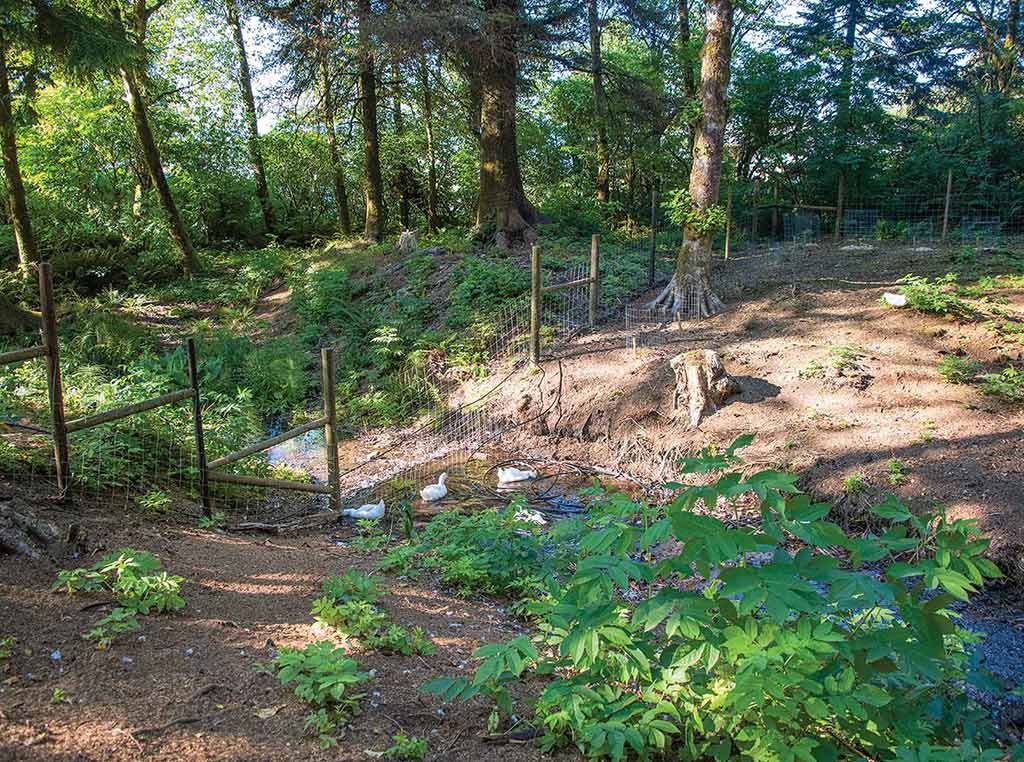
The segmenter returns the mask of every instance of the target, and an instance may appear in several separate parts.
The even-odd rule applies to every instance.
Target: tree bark
[[[680,63],[682,67],[683,91],[686,98],[691,101],[697,96],[694,72],[690,51],[692,36],[689,18],[689,0],[678,0],[678,16],[679,26],[677,39]]]
[[[610,160],[606,126],[607,118],[607,107],[603,76],[600,21],[598,17],[597,0],[588,0],[588,17],[591,53],[591,67],[594,101],[594,111],[597,157],[596,197],[599,202],[609,202]]]
[[[840,184],[844,187],[849,187],[849,171],[846,154],[849,148],[852,128],[851,111],[855,49],[857,37],[857,26],[859,22],[861,10],[859,0],[850,0],[847,9],[847,15],[844,36],[844,47],[836,105],[836,155],[840,168]]]
[[[358,35],[359,75],[364,156],[364,174],[365,214],[364,235],[368,240],[379,241],[383,238],[386,216],[383,194],[383,183],[380,163],[375,64],[375,59],[371,45],[369,26],[371,8],[369,0],[360,0],[358,7]]]
[[[719,405],[739,391],[735,381],[726,371],[717,353],[711,350],[692,350],[675,356],[669,361],[676,378],[673,403],[674,410],[680,410],[680,401],[686,400],[689,419],[689,428],[695,431],[706,416],[714,413]]]
[[[423,102],[428,158],[426,220],[428,233],[433,233],[437,225],[438,204],[437,193],[437,176],[436,159],[433,124],[433,98],[429,78],[429,72],[425,55],[421,55],[419,65]]]
[[[182,270],[188,275],[199,270],[199,262],[164,173],[160,154],[148,118],[146,108],[135,72],[123,67],[120,72],[125,92],[126,100],[129,106],[148,173],[168,220],[172,239],[179,252]]]
[[[485,0],[485,34],[477,67],[481,89],[480,132],[480,185],[476,225],[481,229],[493,227],[495,232],[511,236],[519,236],[540,221],[540,217],[525,195],[519,166],[516,127],[518,60],[518,37],[519,9],[518,0]]]
[[[239,72],[238,81],[245,117],[245,122],[250,159],[256,184],[256,190],[267,233],[274,233],[276,226],[275,212],[270,197],[259,140],[257,116],[247,55],[237,0],[225,0],[227,20],[232,33],[238,57]]]
[[[346,236],[351,235],[351,222],[348,199],[344,176],[344,172],[339,155],[335,125],[335,110],[333,98],[332,85],[325,53],[318,50],[318,71],[320,80],[322,117],[328,148],[328,155],[333,177],[339,231]]]
[[[727,91],[730,75],[733,10],[732,0],[706,0],[705,42],[702,52],[701,87],[702,115],[693,148],[689,190],[692,212],[698,221],[706,221],[706,216],[717,204],[721,179],[726,125],[728,120]],[[684,239],[677,257],[675,273],[667,287],[651,305],[668,303],[673,314],[687,313],[685,317],[700,318],[712,315],[724,309],[724,305],[712,291],[710,282],[713,230],[704,225],[690,224],[684,226]]]
[[[400,225],[404,231],[410,229],[410,201],[413,187],[412,172],[404,157],[404,150],[400,147],[403,158],[399,159],[398,174],[399,210]],[[400,144],[405,132],[404,118],[402,112],[402,87],[401,72],[397,62],[392,61],[391,70],[394,83],[392,93],[394,127]]]
[[[4,38],[0,34],[0,138],[2,142],[5,187],[7,195],[17,248],[20,269],[27,278],[32,263],[38,261],[37,248],[27,205],[27,200],[19,163],[11,90],[6,62],[7,48]]]

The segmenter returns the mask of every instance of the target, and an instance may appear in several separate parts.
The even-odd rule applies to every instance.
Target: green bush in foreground
[[[553,601],[535,606],[540,633],[533,646],[524,638],[478,650],[483,661],[472,680],[440,678],[423,687],[452,701],[482,694],[497,702],[492,724],[511,713],[510,687],[535,672],[548,680],[535,702],[536,722],[544,728],[543,749],[574,745],[588,758],[715,760],[997,759],[1002,756],[985,711],[964,695],[964,684],[993,688],[967,649],[978,637],[958,627],[950,603],[967,600],[985,580],[1002,575],[983,555],[988,545],[971,521],[949,520],[941,510],[918,517],[892,497],[871,509],[891,526],[882,534],[853,538],[827,519],[830,509],[798,491],[794,475],[768,470],[748,475],[729,470],[750,438],[740,438],[724,454],[684,460],[687,472],[725,472],[708,486],[668,485],[679,493],[652,524],[649,507],[619,494],[603,495],[594,506],[573,574],[556,587]],[[757,530],[707,515],[707,507],[734,506],[753,497],[759,503],[763,522]],[[671,540],[678,542],[679,554],[658,561],[646,560],[650,547]]]

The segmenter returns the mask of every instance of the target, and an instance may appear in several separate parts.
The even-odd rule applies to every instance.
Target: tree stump
[[[0,552],[8,552],[26,556],[36,561],[44,556],[57,557],[62,554],[62,543],[59,531],[55,525],[35,517],[23,507],[18,506],[18,500],[0,501]]]
[[[714,413],[725,400],[738,392],[738,386],[735,381],[726,371],[717,353],[712,350],[695,350],[681,353],[670,360],[670,365],[675,373],[676,383],[673,404],[675,410],[680,410],[680,402],[685,396],[690,420],[689,428],[694,431],[706,416]]]

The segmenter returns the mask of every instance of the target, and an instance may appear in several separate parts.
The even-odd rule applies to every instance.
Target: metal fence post
[[[840,240],[842,233],[842,225],[844,213],[845,193],[845,172],[841,172],[839,179],[837,193],[836,218],[833,236],[835,241]]]
[[[328,478],[328,485],[330,489],[330,509],[336,511],[341,511],[340,473],[336,431],[337,419],[336,396],[335,380],[336,376],[334,350],[324,346],[321,351],[322,387],[324,411],[327,422],[324,427]]]
[[[589,301],[589,308],[588,312],[589,324],[593,328],[597,323],[597,318],[599,305],[600,283],[600,234],[593,234],[592,241],[590,268]]]
[[[195,442],[197,455],[197,465],[199,473],[199,483],[200,495],[204,516],[211,517],[212,511],[209,489],[208,471],[202,415],[202,408],[198,367],[194,338],[187,338],[186,343],[186,350],[192,395],[192,406]]]
[[[57,328],[56,308],[53,291],[51,263],[43,262],[38,265],[41,312],[42,317],[41,326],[46,359],[48,392],[58,489],[62,497],[66,495],[69,486],[70,476],[69,449],[66,425]]]
[[[951,195],[953,175],[951,167],[948,171],[945,198],[942,228],[942,242],[946,242],[948,233],[948,227],[951,199]]]
[[[656,187],[652,182],[650,218],[650,231],[649,254],[648,273],[649,287],[653,287],[655,282],[656,274],[657,227],[657,213],[658,195]]]
[[[541,249],[537,246],[533,246],[531,254],[531,290],[529,358],[531,363],[538,364],[540,357],[540,332],[542,295],[541,288]]]

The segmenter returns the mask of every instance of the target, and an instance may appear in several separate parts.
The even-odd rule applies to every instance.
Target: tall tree
[[[720,312],[724,305],[711,289],[712,241],[718,225],[721,210],[718,204],[728,114],[727,93],[731,69],[731,49],[733,18],[733,0],[705,0],[705,40],[701,55],[702,59],[700,91],[702,112],[693,149],[687,203],[683,225],[684,239],[677,256],[675,272],[668,285],[653,304],[668,303],[673,314],[685,309],[695,316],[704,317]]]
[[[424,126],[426,135],[427,157],[427,189],[426,220],[428,233],[432,233],[436,230],[438,210],[437,171],[437,165],[435,145],[434,126],[433,94],[426,54],[422,52],[419,58],[419,75],[423,101]]]
[[[479,79],[481,100],[480,117],[480,185],[476,220],[478,228],[493,227],[496,232],[514,236],[519,235],[540,221],[540,216],[526,197],[520,171],[516,124],[519,64],[518,53],[520,10],[518,0],[484,0],[483,41],[478,48],[477,72]]]
[[[31,264],[38,260],[37,248],[27,204],[27,200],[19,163],[12,94],[6,60],[8,56],[8,46],[2,30],[0,30],[0,138],[2,138],[2,149],[5,187],[8,200],[18,254],[20,268],[24,274],[28,275]]]
[[[146,79],[144,64],[126,64],[117,68],[135,127],[137,137],[149,176],[167,217],[171,237],[179,253],[182,270],[186,273],[196,272],[199,268],[199,261],[182,219],[165,174],[160,152],[149,120],[142,82]],[[141,48],[145,46],[149,22],[152,15],[164,5],[163,0],[158,0],[152,5],[147,5],[145,0],[135,0],[129,10],[130,15],[125,19],[121,8],[116,4],[113,8],[113,15],[122,26],[126,38]]]
[[[376,81],[375,58],[370,30],[371,16],[371,0],[358,0],[357,11],[358,35],[358,57],[361,121],[363,141],[365,214],[364,235],[369,240],[380,241],[383,237],[386,220],[386,212],[383,189],[383,181],[380,162],[380,149],[378,125],[378,105]]]
[[[267,232],[274,233],[276,226],[275,215],[269,192],[259,138],[257,116],[252,84],[239,7],[237,0],[224,0],[228,25],[232,34],[238,58],[238,81],[245,117],[245,124],[249,154],[256,185],[256,190]]]
[[[345,180],[344,171],[339,152],[335,121],[335,108],[332,79],[327,59],[327,52],[318,44],[316,55],[316,66],[319,79],[321,120],[324,128],[328,150],[328,156],[333,176],[335,202],[337,209],[338,226],[341,233],[346,236],[351,235],[352,230],[348,195]]]
[[[412,177],[412,171],[404,154],[405,121],[402,111],[402,73],[397,61],[393,60],[391,65],[393,122],[396,136],[401,154],[398,161],[397,182],[397,189],[399,193],[399,214],[400,224],[404,230],[408,230],[410,226],[410,202],[414,185]]]
[[[607,131],[607,99],[605,91],[601,49],[602,35],[598,11],[597,0],[587,0],[591,61],[591,72],[593,88],[595,130],[597,161],[596,197],[599,202],[607,202],[609,198],[610,161]]]

